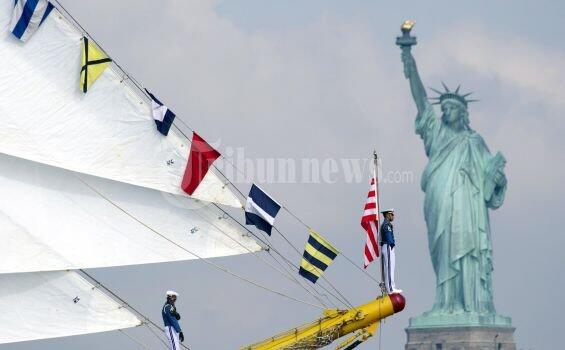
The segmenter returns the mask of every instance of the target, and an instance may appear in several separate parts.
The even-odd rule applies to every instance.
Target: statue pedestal
[[[428,311],[419,316],[411,317],[409,321],[409,328],[424,328],[447,327],[473,327],[478,326],[499,327],[512,328],[512,322],[510,317],[494,313],[480,313],[472,312],[446,313],[434,311]]]
[[[409,327],[405,329],[407,334],[407,342],[405,346],[405,350],[516,350],[516,345],[514,341],[513,335],[515,328],[507,326],[444,326],[442,327]]]

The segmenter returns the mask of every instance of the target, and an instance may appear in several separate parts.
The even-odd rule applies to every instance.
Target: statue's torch
[[[416,45],[417,43],[416,37],[410,35],[410,32],[415,24],[415,22],[410,20],[406,20],[401,26],[402,36],[396,37],[396,44],[401,48],[403,55],[403,61],[405,64],[405,68],[404,73],[406,78],[408,78],[408,73],[405,60],[405,57],[411,57],[410,50],[411,52],[411,46]]]
[[[410,50],[410,47],[417,44],[417,42],[416,37],[411,36],[410,33],[415,24],[415,22],[410,20],[406,20],[401,26],[402,36],[397,37],[396,40],[396,45],[400,46],[402,49],[406,49]]]

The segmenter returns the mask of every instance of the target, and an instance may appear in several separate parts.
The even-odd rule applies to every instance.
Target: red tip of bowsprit
[[[401,311],[405,308],[405,304],[406,302],[404,296],[398,293],[394,293],[396,294],[389,294],[389,297],[392,303],[394,312],[397,313]]]

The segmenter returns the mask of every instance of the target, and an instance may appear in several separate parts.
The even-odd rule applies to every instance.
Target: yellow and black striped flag
[[[321,276],[326,269],[333,261],[339,252],[324,238],[319,234],[311,229],[310,230],[310,235],[305,248],[299,271],[299,274],[313,283],[316,283],[317,279]]]
[[[82,91],[86,93],[95,80],[100,76],[112,61],[104,52],[93,43],[90,42],[87,37],[83,37],[82,64],[81,68],[80,83]]]

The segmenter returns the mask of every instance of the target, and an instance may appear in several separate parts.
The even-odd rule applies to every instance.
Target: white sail
[[[149,103],[123,81],[126,77],[109,67],[85,95],[79,88],[81,45],[82,33],[77,30],[55,9],[30,40],[24,44],[16,39],[6,29],[9,24],[14,1],[1,1],[0,6],[0,45],[0,74],[2,81],[0,100],[0,116],[3,124],[0,130],[0,152],[58,167],[180,195],[186,195],[180,187],[189,152],[190,144],[172,129],[166,138],[156,130]],[[238,198],[212,170],[205,178],[205,187],[196,191],[192,197],[236,207],[242,206]]]
[[[0,275],[0,344],[92,333],[122,329],[141,325],[141,321],[136,316],[79,275],[74,272],[60,271],[62,272],[48,272]]]
[[[12,273],[102,267],[163,262],[233,255],[258,251],[262,248],[234,221],[224,216],[218,208],[209,203],[109,180],[81,174],[10,156],[0,154],[0,257],[0,273]],[[111,203],[96,193],[82,181],[101,192]],[[122,209],[142,222],[140,223],[129,216]]]

